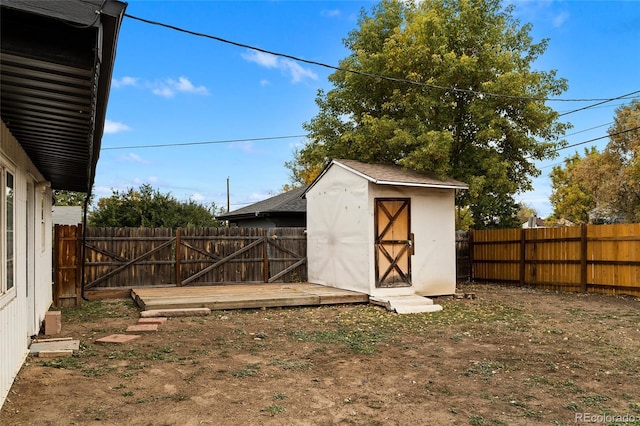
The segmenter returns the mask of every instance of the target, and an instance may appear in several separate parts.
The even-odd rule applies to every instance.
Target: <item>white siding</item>
[[[310,282],[357,291],[380,297],[413,294],[430,296],[455,294],[456,281],[454,190],[392,185],[379,185],[340,167],[331,167],[314,184],[307,193],[308,278]],[[415,237],[415,253],[411,259],[412,275],[412,287],[375,288],[375,254],[374,215],[376,198],[409,198],[411,202],[411,231]]]
[[[37,333],[39,327],[29,315],[28,303],[34,303],[34,317],[42,320],[52,301],[51,272],[52,261],[51,256],[52,251],[51,220],[51,191],[47,185],[37,184],[44,180],[4,124],[0,121],[0,154],[15,166],[15,239],[16,243],[15,262],[15,289],[0,297],[0,406],[4,403],[11,386],[27,355],[30,336]],[[35,241],[26,242],[29,235],[27,231],[27,184],[29,180],[36,181],[36,202],[29,204],[37,210],[44,204],[44,228],[30,234]],[[34,277],[35,293],[32,298],[27,298],[27,247],[33,247],[37,250],[28,250],[31,254],[35,253],[34,263],[35,271]],[[39,211],[35,213],[37,218],[41,217]]]
[[[368,181],[340,167],[331,167],[306,195],[307,201],[307,224],[308,278],[310,282],[363,292],[369,294],[370,286],[371,253],[373,253],[373,246],[370,241],[373,230],[373,214],[367,207]]]

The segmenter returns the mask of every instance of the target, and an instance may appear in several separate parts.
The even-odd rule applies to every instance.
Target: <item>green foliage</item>
[[[531,216],[537,216],[537,212],[534,208],[530,206],[525,203],[520,203],[519,205],[519,209],[517,215],[518,220],[520,224],[527,222]]]
[[[591,193],[577,177],[578,175],[577,169],[585,167],[582,162],[583,158],[577,153],[570,157],[567,157],[564,161],[564,167],[555,166],[550,174],[552,185],[552,193],[550,197],[550,201],[554,207],[553,217],[557,219],[565,218],[577,224],[582,223],[587,223],[589,218],[589,213],[595,206],[595,202]],[[593,147],[590,151],[585,149],[585,157],[598,154]]]
[[[373,8],[370,16],[364,11],[357,26],[344,41],[351,54],[340,62],[340,68],[434,85],[430,87],[339,71],[328,77],[335,88],[327,92],[319,91],[316,100],[319,110],[317,115],[303,125],[310,135],[306,146],[295,154],[294,161],[285,165],[292,170],[292,181],[307,184],[333,157],[397,165],[419,171],[430,170],[469,183],[470,189],[457,195],[457,205],[468,207],[472,215],[474,228],[518,226],[515,193],[531,190],[531,177],[540,175],[534,161],[554,157],[568,124],[557,122],[558,116],[542,99],[561,94],[567,87],[566,80],[556,77],[555,71],[537,71],[532,69],[533,64],[546,49],[548,40],[533,43],[530,25],[522,25],[512,16],[513,6],[503,8],[499,0],[428,0],[417,2],[386,0]],[[476,92],[500,93],[508,96],[492,96]]]
[[[63,190],[54,190],[53,194],[55,201],[55,205],[60,206],[84,206],[84,204],[87,194],[83,192],[79,192]],[[92,193],[91,199],[89,201],[90,204],[93,198],[94,198]]]
[[[551,176],[553,192],[550,199],[554,207],[553,217],[557,219],[565,218],[577,223],[588,223],[640,222],[640,130],[640,101],[636,100],[617,109],[614,124],[609,130],[610,140],[603,152],[598,152],[595,147],[585,149],[583,157],[577,153],[565,160],[563,166],[554,167]]]
[[[195,227],[215,227],[223,224],[214,217],[219,212],[214,203],[207,207],[192,200],[181,202],[174,198],[170,193],[165,194],[153,189],[149,184],[144,184],[137,190],[131,188],[124,192],[113,190],[113,194],[107,198],[100,198],[97,203],[97,207],[90,212],[88,221],[90,226],[117,227],[159,227],[172,228],[197,226]]]

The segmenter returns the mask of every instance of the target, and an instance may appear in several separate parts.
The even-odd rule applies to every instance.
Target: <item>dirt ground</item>
[[[369,304],[257,310],[215,311],[208,317],[171,318],[157,330],[127,344],[98,344],[95,339],[123,331],[139,319],[139,309],[130,301],[85,302],[82,308],[63,310],[63,335],[81,340],[81,348],[74,357],[46,360],[30,357],[19,374],[0,413],[1,425],[337,425],[553,425],[585,423],[640,425],[640,298],[587,294],[563,294],[511,287],[461,284],[458,292],[475,293],[476,299],[437,298],[445,309],[439,313],[399,315]]]

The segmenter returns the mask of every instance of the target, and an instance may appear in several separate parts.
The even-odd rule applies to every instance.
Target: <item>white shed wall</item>
[[[37,334],[40,324],[52,301],[52,278],[51,191],[40,174],[5,125],[0,120],[0,154],[5,162],[9,162],[14,169],[15,175],[15,271],[15,287],[0,297],[0,407],[4,403],[11,386],[27,355],[31,335]]]
[[[454,190],[427,188],[381,185],[371,184],[370,199],[370,208],[373,212],[375,198],[394,197],[411,199],[411,231],[414,235],[415,254],[411,257],[412,281],[412,288],[384,289],[376,289],[374,281],[372,285],[372,295],[380,296],[405,294],[409,289],[420,295],[431,296],[455,294],[456,280]],[[375,269],[371,269],[371,274],[375,282]],[[373,224],[371,241],[373,248]]]
[[[309,282],[362,292],[369,294],[371,279],[370,272],[373,266],[371,256],[373,252],[372,239],[373,226],[372,211],[369,207],[368,198],[368,181],[339,167],[330,167],[322,178],[318,180],[306,195],[307,201],[307,224],[308,278]]]

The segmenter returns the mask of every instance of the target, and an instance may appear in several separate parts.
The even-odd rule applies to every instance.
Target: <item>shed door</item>
[[[376,287],[380,288],[399,287],[406,287],[411,286],[411,257],[413,250],[413,244],[410,226],[410,198],[376,198],[375,203],[375,245]]]

